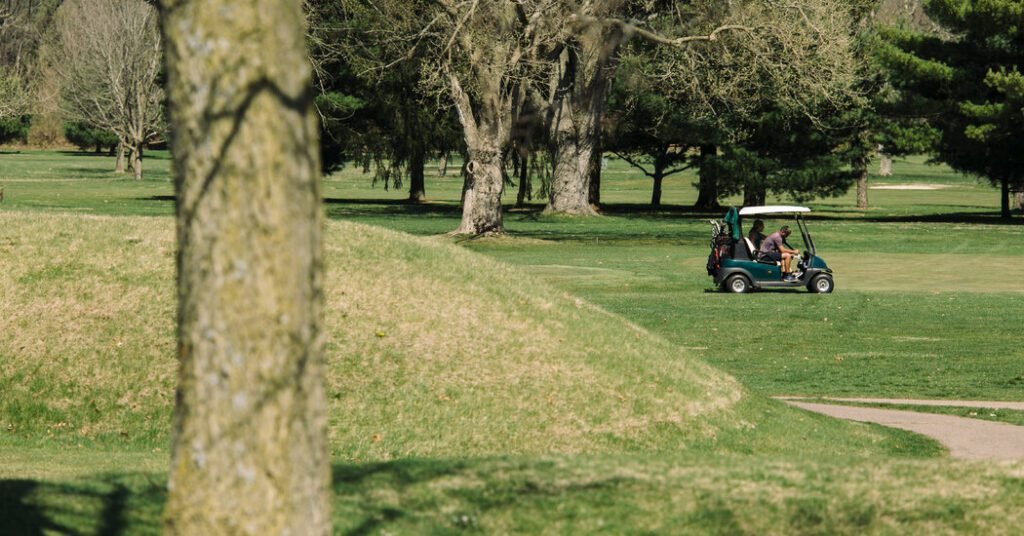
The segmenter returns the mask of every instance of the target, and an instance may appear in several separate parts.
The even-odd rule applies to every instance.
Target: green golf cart
[[[803,215],[810,213],[810,208],[797,206],[755,206],[738,209],[731,208],[722,221],[711,220],[712,228],[711,254],[707,266],[708,274],[714,278],[715,285],[725,292],[745,293],[755,289],[806,287],[808,291],[818,293],[831,293],[834,288],[832,271],[821,257],[817,256],[815,246]],[[751,216],[792,217],[803,240],[804,250],[799,259],[794,258],[793,279],[784,281],[780,262],[760,258],[754,245],[743,233],[743,218]]]

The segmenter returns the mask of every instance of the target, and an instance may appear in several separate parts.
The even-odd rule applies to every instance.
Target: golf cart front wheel
[[[834,282],[831,276],[825,275],[818,275],[812,279],[808,286],[808,291],[819,293],[831,293],[834,288]]]
[[[736,274],[731,276],[726,279],[723,285],[723,290],[733,293],[746,293],[750,291],[751,287],[750,281],[743,275]]]

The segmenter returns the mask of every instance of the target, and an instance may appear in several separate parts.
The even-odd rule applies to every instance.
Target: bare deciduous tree
[[[27,49],[30,39],[26,38],[26,24],[21,15],[9,1],[0,5],[0,120],[23,115],[28,112],[30,101],[27,90],[25,77]]]
[[[164,524],[165,534],[325,535],[330,532],[329,483],[322,331],[322,220],[317,123],[314,113],[310,63],[305,49],[303,16],[298,0],[163,0],[163,14],[177,204],[180,380],[175,411],[169,492]]]
[[[757,82],[761,91],[767,84],[798,101],[813,93],[816,99],[842,99],[840,75],[846,75],[850,64],[841,55],[849,48],[847,8],[842,0],[769,0],[762,2],[651,2],[558,0],[382,0],[372,5],[381,15],[370,35],[386,44],[407,43],[409,48],[429,48],[424,57],[433,58],[432,74],[433,88],[448,93],[458,112],[468,150],[462,220],[456,233],[490,233],[503,231],[501,207],[506,159],[519,136],[534,130],[523,126],[537,117],[527,117],[525,110],[545,110],[553,167],[548,211],[590,214],[592,168],[599,159],[599,126],[608,83],[615,71],[615,58],[620,45],[637,36],[666,48],[663,70],[652,74],[667,92],[706,91],[709,102],[719,97],[714,92],[730,91],[735,102],[741,102]],[[404,60],[402,56],[380,59],[382,69]],[[679,53],[695,44],[705,44],[694,53]]]
[[[20,76],[0,66],[0,120],[21,116],[28,110],[28,103],[22,79]]]
[[[437,42],[440,71],[448,86],[462,126],[468,153],[463,201],[463,216],[457,234],[503,233],[503,221],[501,199],[504,187],[504,167],[529,90],[528,84],[535,79],[539,53],[549,36],[553,0],[537,0],[518,2],[458,2],[451,0],[438,0],[443,9],[436,19],[443,39]]]
[[[131,155],[131,163],[137,180],[142,178],[142,153],[144,145],[163,133],[163,91],[159,84],[161,45],[156,8],[143,0],[68,0],[59,10],[56,22],[57,54],[51,64],[62,79],[62,107],[70,119],[87,123],[114,132]]]
[[[563,2],[563,7],[568,8],[565,19],[567,23],[559,39],[547,103],[547,126],[553,166],[551,186],[547,211],[552,212],[585,215],[595,214],[591,201],[590,183],[595,152],[600,152],[600,124],[609,85],[613,77],[619,48],[635,31],[634,26],[616,18],[626,2],[620,0],[606,0],[602,2]]]

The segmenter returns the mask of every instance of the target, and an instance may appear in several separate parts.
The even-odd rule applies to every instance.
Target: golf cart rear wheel
[[[814,277],[808,285],[808,290],[812,292],[821,293],[831,293],[834,288],[834,282],[831,276],[825,275],[819,275]]]
[[[744,276],[739,274],[736,274],[728,277],[723,284],[723,290],[733,293],[746,293],[750,291],[751,287],[750,281]]]

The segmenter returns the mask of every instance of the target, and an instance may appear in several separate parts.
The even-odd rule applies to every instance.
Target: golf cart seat
[[[760,258],[758,254],[758,250],[754,246],[754,245],[750,239],[744,236],[742,240],[744,242],[747,248],[748,258],[755,261],[759,263],[781,266],[781,261],[774,261]]]

